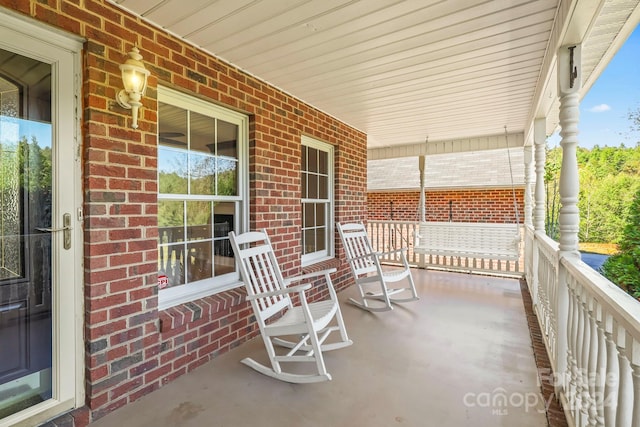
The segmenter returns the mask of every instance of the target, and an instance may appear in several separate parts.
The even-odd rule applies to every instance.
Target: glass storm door
[[[75,328],[64,311],[74,312],[76,304],[67,287],[73,292],[75,269],[72,243],[75,224],[73,199],[65,201],[58,187],[76,188],[73,176],[62,170],[74,170],[73,137],[62,143],[60,128],[74,129],[74,121],[61,124],[61,118],[69,116],[59,106],[62,87],[72,91],[67,96],[73,118],[73,74],[62,78],[59,62],[36,59],[36,53],[0,46],[0,426],[15,421],[33,420],[61,412],[60,402],[66,399],[65,407],[69,407],[69,386],[63,384],[70,379],[75,386],[74,369],[64,361],[68,349],[73,364]],[[72,85],[59,84],[69,78]],[[51,49],[44,44],[38,49]],[[0,33],[4,30],[0,20]]]
[[[51,163],[52,134],[50,98],[51,66],[0,49],[0,56],[29,70],[33,77],[27,82],[15,82],[10,78],[15,73],[0,68],[0,395],[0,419],[52,397],[52,340],[51,233],[45,230],[51,228],[52,199]]]

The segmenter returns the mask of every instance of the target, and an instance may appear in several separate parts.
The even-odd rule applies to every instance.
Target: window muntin
[[[302,142],[301,170],[302,192],[302,264],[309,264],[333,256],[332,234],[333,226],[333,147],[329,145],[307,137],[303,137]]]
[[[229,231],[247,229],[247,204],[244,199],[246,182],[241,176],[246,173],[247,117],[242,115],[165,88],[160,88],[158,107],[158,225],[159,229],[158,268],[160,290],[160,307],[164,308],[233,287],[240,283],[228,237]]]

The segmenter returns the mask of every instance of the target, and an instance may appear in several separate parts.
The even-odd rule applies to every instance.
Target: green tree
[[[546,207],[545,230],[547,235],[556,241],[559,237],[558,218],[560,205],[559,188],[559,182],[562,159],[562,150],[558,147],[547,151],[546,155],[545,174],[544,178],[546,194]]]
[[[217,189],[219,195],[228,195],[230,196],[237,195],[237,189],[236,170],[229,170],[225,171],[223,170],[218,174]]]
[[[632,204],[630,208],[630,213],[627,224],[624,229],[623,237],[619,243],[620,251],[619,253],[608,258],[602,267],[603,275],[635,297],[640,299],[640,188],[636,193]]]
[[[618,243],[621,239],[623,230],[629,215],[629,210],[634,194],[640,187],[640,144],[633,148],[621,145],[617,147],[600,147],[596,146],[592,149],[578,148],[577,159],[579,168],[580,190],[578,204],[580,215],[580,241],[602,243]],[[547,193],[546,227],[547,235],[556,240],[559,238],[558,225],[558,214],[560,206],[558,187],[562,157],[562,151],[560,146],[547,151],[547,161],[545,169],[545,185]]]
[[[592,242],[594,232],[597,233],[594,229],[593,223],[597,220],[596,208],[597,202],[597,197],[593,189],[597,187],[598,180],[593,173],[588,168],[580,172],[580,189],[578,206],[580,215],[579,237],[580,241]]]
[[[582,171],[581,176],[581,188],[579,201],[580,217],[580,240],[584,241],[604,243],[619,243],[623,237],[623,233],[635,192],[640,188],[640,179],[629,174],[610,174],[598,179],[589,180],[588,171]]]

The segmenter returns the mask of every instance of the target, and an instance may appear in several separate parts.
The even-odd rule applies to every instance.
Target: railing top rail
[[[538,230],[535,234],[536,238],[543,242],[552,249],[556,251],[559,251],[559,243],[555,241],[548,236],[543,232],[539,231]]]
[[[447,221],[425,221],[425,223],[430,224],[448,224],[476,226],[492,225],[501,226],[515,226],[516,224],[515,222],[509,222],[505,223],[497,222],[469,222]],[[366,223],[386,223],[415,224],[419,224],[421,221],[399,220],[389,220],[367,220]],[[520,227],[524,227],[523,223],[518,223],[517,225]]]
[[[369,224],[418,224],[418,221],[410,221],[390,220],[367,220],[368,225]]]
[[[431,226],[449,226],[461,228],[506,228],[510,229],[521,228],[522,226],[521,224],[511,223],[475,222],[459,222],[437,221],[428,221],[419,224],[425,224]]]
[[[539,247],[545,254],[550,260],[554,260],[557,263],[559,260],[559,243],[555,241],[544,233],[539,231],[535,233],[535,237],[538,242]]]
[[[561,263],[574,278],[593,295],[608,313],[615,313],[615,321],[626,329],[636,340],[640,340],[640,303],[619,287],[598,273],[581,260],[576,257],[568,256],[561,257]]]

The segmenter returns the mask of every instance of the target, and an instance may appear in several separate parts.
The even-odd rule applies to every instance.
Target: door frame
[[[54,189],[52,203],[52,228],[62,227],[62,213],[70,213],[72,218],[71,249],[63,249],[63,233],[52,233],[52,336],[52,374],[53,398],[0,420],[0,427],[9,426],[32,425],[43,422],[67,411],[84,405],[83,285],[83,218],[82,209],[81,154],[82,141],[80,128],[82,106],[80,85],[82,80],[81,55],[84,39],[49,27],[4,8],[0,8],[0,48],[52,64],[52,128],[53,134],[52,155],[52,185]]]

